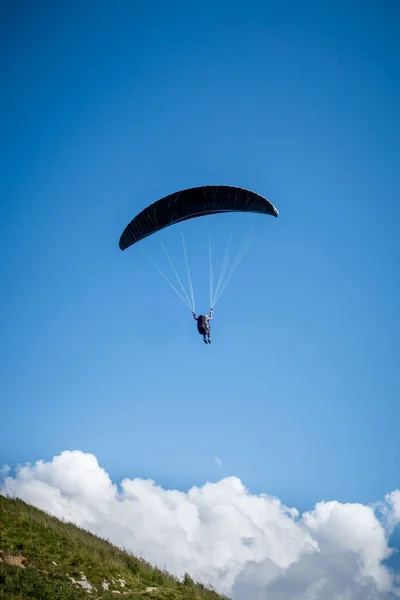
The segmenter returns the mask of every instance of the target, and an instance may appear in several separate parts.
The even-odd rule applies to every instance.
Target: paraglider
[[[207,314],[197,316],[195,312],[191,313],[197,322],[197,327],[198,331],[203,337],[203,341],[207,344],[211,344],[210,331],[210,326],[209,322],[213,319],[213,310],[214,309],[210,308],[210,313],[209,317]]]
[[[279,212],[271,202],[257,193],[238,187],[222,185],[206,185],[178,191],[160,199],[145,208],[135,216],[125,228],[120,237],[119,248],[123,251],[162,230],[176,224],[199,217],[224,213],[255,213],[277,217]],[[142,247],[141,249],[151,263],[190,310],[197,323],[197,327],[205,343],[211,343],[210,330],[210,323],[215,305],[239,266],[253,239],[248,235],[237,255],[231,262],[229,255],[230,235],[221,267],[218,280],[214,289],[211,242],[211,236],[209,241],[210,301],[210,315],[204,314],[197,316],[195,307],[193,286],[184,236],[182,231],[182,241],[189,288],[188,293],[165,247],[161,241],[161,246],[176,277],[177,284],[173,284],[165,274],[146,253]]]
[[[176,192],[155,202],[144,209],[127,225],[120,238],[119,245],[120,249],[124,250],[130,246],[168,226],[193,218],[227,212],[249,212],[269,215],[277,217],[279,212],[269,201],[256,193],[242,188],[220,185],[191,188]]]

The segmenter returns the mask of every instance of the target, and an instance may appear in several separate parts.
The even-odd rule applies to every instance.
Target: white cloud
[[[286,507],[275,497],[251,494],[235,476],[184,492],[163,489],[150,480],[124,479],[118,488],[93,455],[67,450],[48,463],[41,461],[18,468],[15,477],[4,477],[1,493],[19,497],[58,516],[76,523],[181,576],[187,571],[191,576],[238,600],[356,600],[381,600],[392,597],[400,597],[394,574],[382,562],[391,555],[387,540],[391,530],[400,520],[400,490],[386,495],[384,506],[385,518],[379,519],[373,507],[360,504],[342,504],[338,502],[320,502],[310,511],[300,515],[296,509]]]
[[[395,526],[400,523],[400,490],[396,490],[391,493],[386,495],[385,499],[388,506],[388,524],[391,529],[394,529]]]

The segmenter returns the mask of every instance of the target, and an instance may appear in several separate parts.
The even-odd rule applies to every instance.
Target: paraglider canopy
[[[119,244],[120,249],[124,250],[146,238],[172,225],[199,217],[221,213],[255,213],[277,217],[279,212],[267,199],[252,191],[238,187],[222,185],[206,185],[178,191],[156,201],[145,208],[127,225],[120,237]],[[238,268],[249,248],[252,241],[252,227],[236,255],[232,258],[230,254],[232,231],[228,239],[216,282],[214,282],[214,254],[211,233],[208,238],[209,287],[210,291],[209,304],[211,308],[215,307],[219,299]],[[186,292],[185,286],[166,248],[161,241],[161,246],[176,279],[176,285],[173,284],[165,273],[147,253],[140,243],[139,249],[177,295],[190,310],[195,313],[194,289],[183,230],[181,234],[183,252],[189,290]]]
[[[238,187],[219,185],[210,185],[191,188],[173,193],[153,203],[140,212],[127,226],[120,237],[119,244],[120,249],[123,250],[158,231],[176,223],[197,217],[228,212],[244,212],[264,214],[278,217],[278,211],[267,199],[254,192]]]

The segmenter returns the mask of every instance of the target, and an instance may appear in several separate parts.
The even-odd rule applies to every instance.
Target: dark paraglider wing
[[[267,199],[254,192],[242,188],[222,185],[213,185],[191,188],[176,192],[153,203],[139,213],[124,230],[120,238],[119,247],[123,250],[158,231],[171,225],[196,217],[227,212],[247,212],[264,214],[278,217],[278,211]]]

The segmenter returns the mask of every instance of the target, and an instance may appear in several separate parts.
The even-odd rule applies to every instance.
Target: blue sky
[[[0,258],[2,293],[0,462],[9,464],[50,458],[66,449],[92,452],[112,477],[151,477],[164,486],[182,489],[233,474],[254,492],[270,492],[303,509],[320,500],[371,502],[399,486],[399,252],[399,58],[399,8],[395,2],[294,2],[286,2],[111,3],[14,2],[2,5],[0,41],[3,60]],[[202,344],[189,311],[134,248],[121,253],[117,242],[124,227],[142,207],[175,190],[213,182],[248,187],[269,198],[281,213],[278,219],[266,218],[244,262],[216,308],[211,347]],[[223,243],[231,223],[220,218],[186,225],[195,278],[206,270],[208,230]],[[159,252],[159,239],[166,239],[175,257],[180,257],[180,227],[145,246]],[[208,290],[199,286],[197,310],[208,310]],[[223,460],[218,469],[212,457]]]

